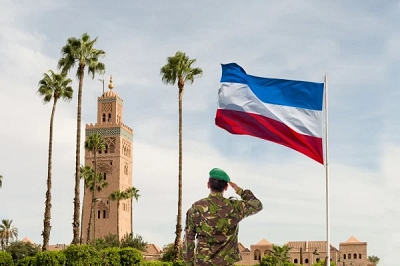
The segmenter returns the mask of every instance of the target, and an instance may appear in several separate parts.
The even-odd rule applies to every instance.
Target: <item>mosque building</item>
[[[102,136],[105,142],[106,149],[97,153],[97,172],[102,174],[104,179],[109,185],[96,194],[96,200],[95,227],[91,226],[95,233],[96,238],[103,238],[109,234],[117,235],[121,240],[126,233],[132,233],[132,211],[131,200],[127,199],[116,201],[112,201],[108,198],[112,192],[116,190],[123,191],[128,188],[132,187],[132,150],[133,130],[123,123],[123,101],[113,89],[112,77],[111,75],[109,90],[103,93],[97,100],[97,122],[94,124],[86,125],[86,139],[91,135],[96,133]],[[91,209],[92,193],[88,188],[85,187],[82,211],[82,221],[81,232],[83,243],[86,243],[88,223]],[[94,168],[94,152],[85,150],[85,164]],[[93,238],[93,230],[91,235]]]
[[[332,245],[330,245],[330,251],[331,261],[335,262],[337,266],[374,266],[374,264],[368,261],[367,254],[367,242],[361,242],[353,236],[345,242],[339,243],[339,250]],[[285,244],[290,248],[290,262],[296,265],[310,266],[316,262],[324,260],[327,254],[327,241],[290,241]],[[259,263],[263,256],[272,254],[273,248],[273,244],[263,238],[258,244],[251,245],[249,250],[239,242],[239,248],[242,258],[243,259],[235,264],[239,265],[255,265]]]

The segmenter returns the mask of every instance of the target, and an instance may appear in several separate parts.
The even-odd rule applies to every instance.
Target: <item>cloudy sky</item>
[[[251,75],[323,82],[324,74],[328,75],[329,93],[331,196],[331,241],[337,247],[353,235],[361,241],[368,241],[368,255],[377,255],[382,259],[380,265],[394,265],[400,245],[399,173],[395,167],[400,157],[399,115],[395,108],[400,99],[398,87],[400,67],[400,1],[394,1],[180,1],[122,1],[118,3],[107,1],[19,1],[3,0],[0,21],[0,107],[2,126],[0,142],[0,174],[4,176],[3,186],[0,190],[0,219],[12,219],[21,239],[27,236],[41,244],[47,171],[48,133],[51,105],[44,105],[36,93],[38,81],[47,70],[56,68],[61,48],[69,37],[78,37],[85,32],[98,39],[97,48],[105,50],[106,80],[113,74],[115,90],[124,101],[124,123],[134,129],[133,168],[133,185],[139,189],[142,195],[134,207],[134,230],[147,241],[162,246],[173,241],[176,215],[178,170],[178,88],[162,84],[159,71],[169,57],[179,50],[198,60],[196,66],[203,68],[204,76],[185,89],[183,125],[183,180],[184,184],[183,209],[187,210],[193,202],[208,195],[206,184],[209,170],[214,167],[225,169],[239,186],[251,189],[264,203],[264,211],[243,221],[240,227],[240,241],[247,247],[264,238],[275,244],[304,240],[325,240],[325,183],[323,166],[290,149],[252,137],[231,135],[214,125],[220,74],[220,63],[237,62]],[[69,103],[59,102],[55,117],[53,157],[53,197],[51,243],[71,243],[72,227],[77,95],[74,99]],[[97,97],[102,94],[101,76],[95,79],[85,78],[83,97],[83,124],[96,122]],[[73,87],[77,93],[78,82],[72,73]]]

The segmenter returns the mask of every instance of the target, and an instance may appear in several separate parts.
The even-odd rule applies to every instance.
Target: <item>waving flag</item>
[[[322,117],[324,83],[316,83],[310,82],[257,77],[249,75],[236,63],[222,64],[221,86],[219,90],[219,97],[218,108],[215,121],[218,126],[233,134],[246,134],[283,145],[295,150],[323,164]]]

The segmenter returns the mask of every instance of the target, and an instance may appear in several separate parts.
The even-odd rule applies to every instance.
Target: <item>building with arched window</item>
[[[346,241],[340,244],[339,250],[331,244],[330,247],[330,251],[331,261],[335,262],[337,266],[348,266],[352,265],[363,266],[374,266],[367,259],[367,242],[360,242],[353,236]],[[309,266],[321,260],[325,260],[327,253],[327,241],[291,241],[284,244],[291,248],[290,251],[291,263],[298,265]],[[243,259],[235,264],[239,265],[255,265],[259,263],[263,256],[272,254],[273,246],[267,239],[263,239],[256,244],[250,246],[250,250],[244,247],[243,244],[239,243],[239,248],[242,258]]]

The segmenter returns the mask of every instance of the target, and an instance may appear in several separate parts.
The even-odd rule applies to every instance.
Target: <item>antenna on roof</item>
[[[98,79],[101,83],[102,81],[103,87],[103,95],[104,93],[104,76],[103,79]]]

